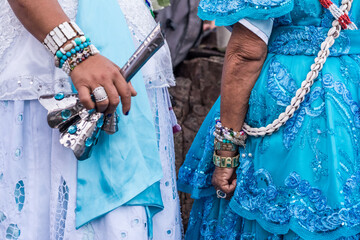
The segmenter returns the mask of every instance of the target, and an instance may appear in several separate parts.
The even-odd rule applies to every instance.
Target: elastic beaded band
[[[229,137],[228,134],[226,137],[221,130],[217,129],[216,129],[213,134],[217,140],[218,139],[219,141],[226,142],[224,141],[229,141],[234,144],[236,145],[245,147],[246,145],[245,140]]]
[[[214,144],[214,149],[217,151],[222,151],[237,152],[239,147],[230,141],[225,139],[222,141],[220,141],[216,138],[215,137]]]
[[[213,134],[219,141],[229,140],[231,142],[236,145],[245,147],[246,144],[245,144],[247,137],[247,136],[244,131],[238,131],[240,132],[232,131],[234,130],[222,126],[220,119],[215,119],[216,122],[215,127],[216,128]]]
[[[65,61],[61,66],[62,70],[69,75],[70,75],[71,71],[79,64],[87,59],[87,58],[96,54],[99,53],[99,52],[94,45],[89,45],[89,46],[83,49],[79,50],[79,52],[75,55],[72,56],[66,60]]]
[[[90,39],[84,36],[80,36],[82,37],[76,38],[73,40],[63,48],[60,48],[56,53],[55,61],[55,65],[60,68],[62,68],[62,65],[66,60],[74,55],[82,49],[91,45],[91,43]]]
[[[213,158],[213,162],[215,166],[222,168],[235,168],[239,166],[240,164],[239,158],[240,156],[238,155],[234,157],[224,157],[220,156],[215,153],[214,152]]]

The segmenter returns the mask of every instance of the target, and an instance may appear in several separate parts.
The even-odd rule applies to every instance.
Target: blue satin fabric
[[[190,216],[186,239],[338,239],[360,239],[360,47],[360,30],[354,31],[347,30],[342,32],[335,44],[330,50],[330,55],[322,70],[304,101],[291,119],[273,135],[262,137],[248,137],[246,149],[240,148],[240,165],[237,169],[237,187],[230,202],[217,199],[211,181],[214,165],[212,164],[214,119],[220,115],[220,98],[215,104],[205,120],[196,137],[179,172],[178,186],[181,191],[189,192],[196,199]],[[269,52],[259,77],[251,93],[246,121],[252,127],[262,127],[270,123],[284,111],[309,71],[333,20],[332,15],[320,5],[318,0],[293,0],[294,7],[290,13],[285,9],[275,15],[274,28],[268,47]],[[241,18],[251,13],[253,18],[267,18],[263,11],[267,5],[269,15],[288,0],[202,0],[200,7],[200,16],[205,11],[216,19],[224,20],[226,15],[233,16],[238,12],[242,12]],[[360,1],[354,1],[350,15],[355,24],[360,25]],[[250,2],[264,5],[257,12]],[[341,0],[332,1],[339,5]]]
[[[120,114],[119,131],[112,136],[102,132],[97,144],[94,148],[91,156],[88,160],[78,162],[78,175],[76,221],[76,226],[80,227],[92,220],[105,214],[114,209],[124,205],[138,205],[145,206],[150,221],[154,214],[163,209],[159,181],[162,176],[162,171],[153,119],[142,75],[138,73],[131,81],[138,94],[137,96],[132,98],[131,109],[128,116],[122,115],[121,104],[116,111]],[[95,0],[79,0],[77,23],[97,47],[101,53],[119,66],[123,66],[135,50],[133,42],[126,21],[116,0],[101,1]]]

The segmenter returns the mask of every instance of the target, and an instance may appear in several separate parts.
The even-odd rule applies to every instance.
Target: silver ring
[[[104,88],[105,87],[98,87],[93,90],[93,94],[95,99],[95,102],[101,102],[109,98],[108,97],[108,96]]]
[[[217,197],[218,198],[226,198],[227,194],[220,190],[218,190],[216,191]]]

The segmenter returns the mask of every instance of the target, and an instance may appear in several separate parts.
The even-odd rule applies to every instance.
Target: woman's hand
[[[78,65],[71,73],[72,82],[78,91],[81,103],[88,109],[96,108],[98,112],[104,112],[107,114],[115,112],[121,97],[122,106],[122,110],[125,115],[129,112],[131,103],[131,97],[136,96],[136,92],[130,83],[127,83],[120,72],[120,68],[106,58],[97,53],[95,56],[91,56],[85,61]],[[92,100],[91,95],[93,90],[98,87],[104,87],[109,99],[96,103]]]
[[[236,168],[226,168],[216,167],[212,177],[212,183],[216,190],[220,190],[225,193],[226,193],[227,197],[225,198],[230,199],[233,194],[234,190],[235,192],[237,178],[236,173]],[[221,156],[226,157],[233,157],[237,155],[239,153],[234,152],[224,151],[217,151],[216,153]]]
[[[228,45],[226,52],[221,85],[221,121],[223,125],[236,131],[240,131],[244,122],[248,106],[249,98],[253,87],[260,73],[267,54],[267,45],[255,34],[239,23],[234,25],[231,38]],[[213,174],[212,183],[217,190],[220,190],[227,194],[227,198],[230,198],[236,187],[236,170],[233,168],[216,168]],[[221,156],[232,157],[236,155],[226,155],[229,154],[221,150],[218,154]]]
[[[224,168],[216,167],[212,177],[212,183],[216,190],[220,190],[225,193],[227,194],[227,199],[230,199],[234,192],[236,187],[236,183],[237,179],[236,174],[236,168]]]
[[[89,58],[80,64],[72,71],[71,76],[75,87],[79,93],[80,100],[86,108],[91,109],[95,107],[99,112],[112,113],[116,110],[120,96],[123,107],[123,113],[127,114],[130,109],[131,97],[136,95],[136,91],[132,88],[131,84],[127,83],[119,72],[120,68],[104,57],[98,54]],[[52,29],[62,23],[69,20],[59,4],[57,0],[38,0],[34,1],[22,0],[8,0],[9,3],[17,17],[30,33],[41,42]],[[92,100],[90,95],[94,89],[101,86],[104,87],[109,99],[95,104]]]

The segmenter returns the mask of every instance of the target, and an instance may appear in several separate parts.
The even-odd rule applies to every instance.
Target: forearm
[[[42,42],[50,31],[60,24],[66,21],[69,21],[69,19],[63,11],[57,0],[8,0],[11,7],[18,18],[28,31],[37,39]]]
[[[267,52],[267,46],[261,39],[240,24],[236,24],[234,27],[233,33],[228,46],[225,58],[221,87],[221,121],[224,126],[231,128],[235,131],[240,131],[244,122],[244,121],[248,107],[248,103],[252,88],[253,88],[260,74]]]

